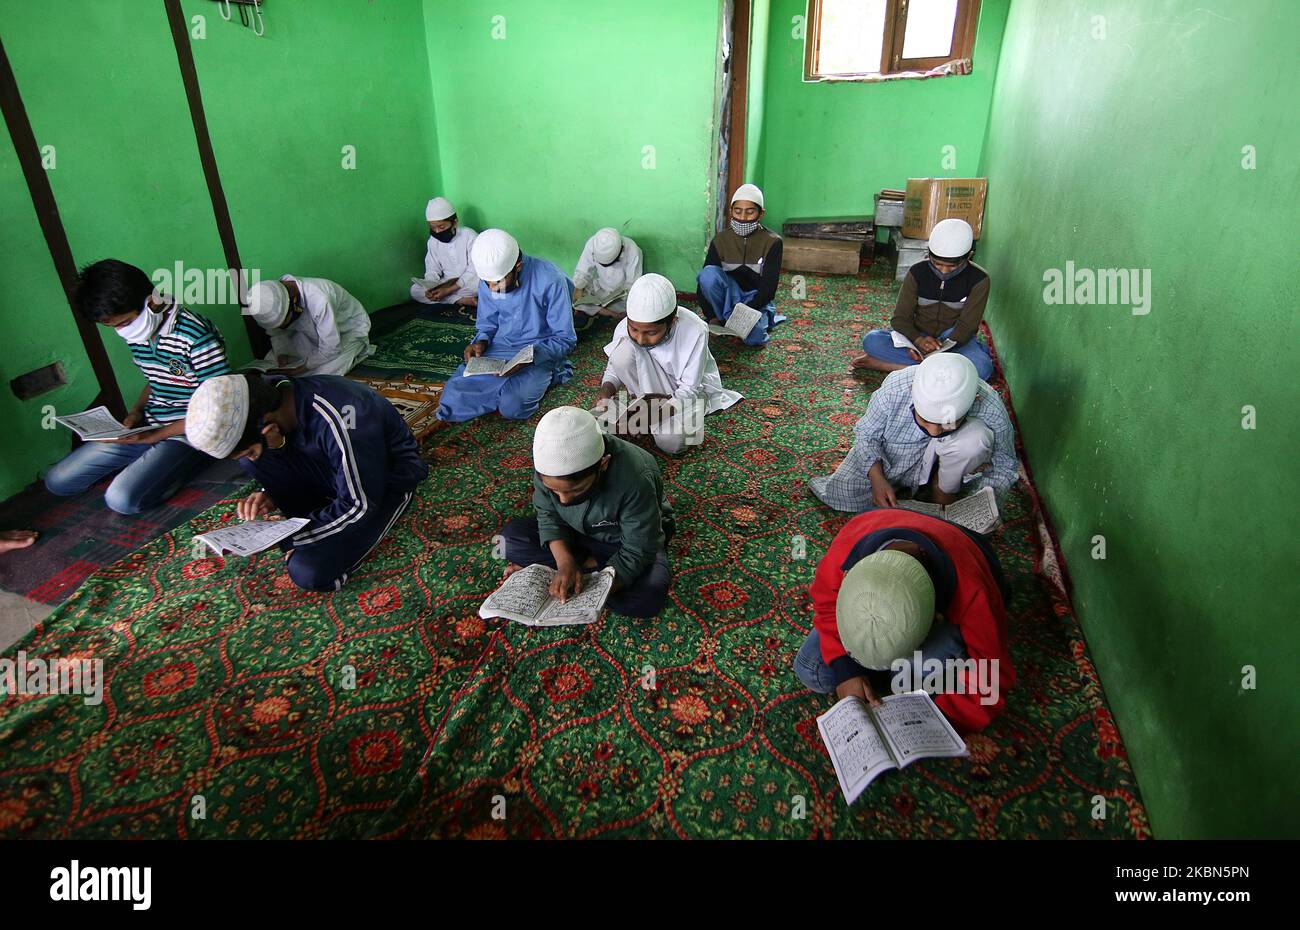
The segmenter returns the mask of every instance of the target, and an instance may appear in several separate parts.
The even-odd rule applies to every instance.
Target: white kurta
[[[424,278],[439,283],[451,278],[458,279],[458,289],[445,299],[444,303],[454,303],[465,297],[477,295],[479,281],[469,257],[471,248],[478,232],[461,224],[451,242],[443,243],[433,236],[429,237],[426,251]],[[421,285],[412,283],[410,291],[412,299],[425,304],[432,304]]]
[[[626,320],[619,321],[611,342],[604,348],[609,361],[602,380],[624,390],[633,397],[648,394],[663,394],[675,398],[679,413],[669,422],[652,430],[656,442],[665,452],[676,453],[685,445],[697,445],[703,438],[703,416],[731,407],[743,397],[739,393],[723,387],[719,370],[708,345],[709,330],[706,323],[690,310],[679,307],[676,313],[677,320],[670,335],[659,344],[648,349],[640,346],[628,336]]]
[[[594,254],[594,236],[586,242],[573,275],[575,287],[601,301],[621,290],[627,290],[643,274],[641,250],[631,238],[622,236],[622,253],[610,266],[603,266],[596,261]]]
[[[336,282],[317,278],[302,278],[286,275],[279,280],[295,282],[305,309],[287,328],[268,331],[272,347],[268,360],[273,368],[278,354],[300,359],[309,375],[342,375],[375,350],[368,340],[370,317],[361,303]]]

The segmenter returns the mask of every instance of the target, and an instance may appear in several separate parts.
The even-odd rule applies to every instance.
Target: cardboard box
[[[783,240],[782,270],[855,275],[859,271],[862,243],[849,241],[790,237]]]
[[[921,178],[908,180],[904,205],[903,236],[915,239],[927,239],[935,224],[944,218],[962,218],[971,225],[975,239],[980,239],[987,186],[986,178]]]
[[[914,239],[903,236],[899,228],[892,228],[890,235],[891,242],[896,250],[897,256],[895,275],[895,280],[903,280],[911,266],[917,262],[925,259],[927,254],[927,241],[923,239]]]
[[[883,198],[877,193],[874,197],[875,205],[875,224],[880,227],[899,227],[903,226],[904,210],[904,200]]]

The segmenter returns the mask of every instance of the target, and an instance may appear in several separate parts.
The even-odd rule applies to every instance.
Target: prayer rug
[[[370,387],[388,399],[401,414],[417,440],[421,442],[442,424],[436,417],[443,385],[426,383],[409,378],[396,380],[353,374],[348,377]]]
[[[709,418],[706,443],[675,460],[659,457],[679,521],[670,555],[675,578],[668,608],[651,621],[608,615],[593,626],[537,630],[476,616],[503,571],[495,534],[506,520],[531,511],[531,423],[489,417],[439,430],[426,452],[433,470],[403,520],[340,592],[327,595],[296,590],[276,553],[226,561],[191,557],[191,536],[235,519],[227,500],[100,572],[4,657],[103,659],[107,682],[101,704],[75,694],[9,697],[0,704],[0,837],[978,837],[1145,837],[1150,830],[1128,760],[1068,599],[1040,573],[1042,541],[1032,497],[1022,484],[1010,495],[994,544],[1012,586],[1008,624],[1018,679],[1003,717],[968,741],[970,758],[927,761],[879,777],[852,807],[845,806],[814,721],[833,701],[804,691],[790,667],[812,621],[807,589],[819,558],[848,517],[821,506],[805,485],[843,458],[877,377],[857,378],[846,371],[866,328],[887,324],[898,288],[882,263],[858,278],[805,275],[807,300],[792,300],[786,277],[777,300],[789,319],[762,349],[714,340],[724,381],[747,396],[737,407]],[[574,352],[576,379],[548,395],[544,406],[591,403],[604,365],[600,339],[588,339]]]

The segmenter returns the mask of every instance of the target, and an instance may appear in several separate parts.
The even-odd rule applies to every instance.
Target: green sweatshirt
[[[540,475],[534,472],[534,504],[537,514],[540,542],[545,546],[556,539],[572,545],[582,536],[622,544],[609,562],[621,587],[629,585],[653,563],[658,552],[665,547],[665,531],[674,527],[674,512],[664,494],[660,470],[653,456],[639,447],[616,437],[605,436],[606,451],[612,459],[589,496],[579,504],[564,505],[544,484]]]

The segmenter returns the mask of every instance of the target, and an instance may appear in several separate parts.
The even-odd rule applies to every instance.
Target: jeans
[[[908,353],[907,349],[893,345],[891,329],[877,329],[867,333],[863,340],[863,348],[866,353],[881,361],[895,364],[910,365],[918,364]],[[993,365],[990,353],[976,336],[966,342],[953,347],[949,351],[966,357],[975,365],[979,378],[984,381],[989,381],[993,374]],[[952,327],[936,337],[941,342],[951,335]]]
[[[704,267],[697,277],[698,293],[711,312],[724,322],[728,319],[737,303],[743,303],[760,312],[760,318],[743,342],[748,345],[762,345],[769,341],[769,332],[776,324],[785,321],[786,317],[776,312],[774,301],[763,307],[753,306],[750,302],[758,293],[754,290],[743,290],[733,277],[718,266],[710,265]]]
[[[800,681],[812,691],[827,694],[834,693],[836,689],[835,675],[822,657],[819,632],[814,628],[805,641],[795,659],[794,670]],[[922,663],[928,659],[944,660],[965,656],[965,644],[955,624],[944,622],[933,625],[926,638],[919,648]],[[883,672],[869,671],[867,676],[877,694],[889,692],[889,683],[895,674],[892,669]],[[923,668],[915,664],[915,656],[906,656],[906,660],[913,663],[912,681],[920,683],[923,679]]]
[[[212,459],[177,437],[151,444],[121,444],[109,442],[85,442],[50,469],[45,478],[46,489],[56,496],[72,496],[87,490],[108,474],[118,473],[106,490],[105,501],[108,507],[120,514],[133,515],[152,508],[171,497]]]

